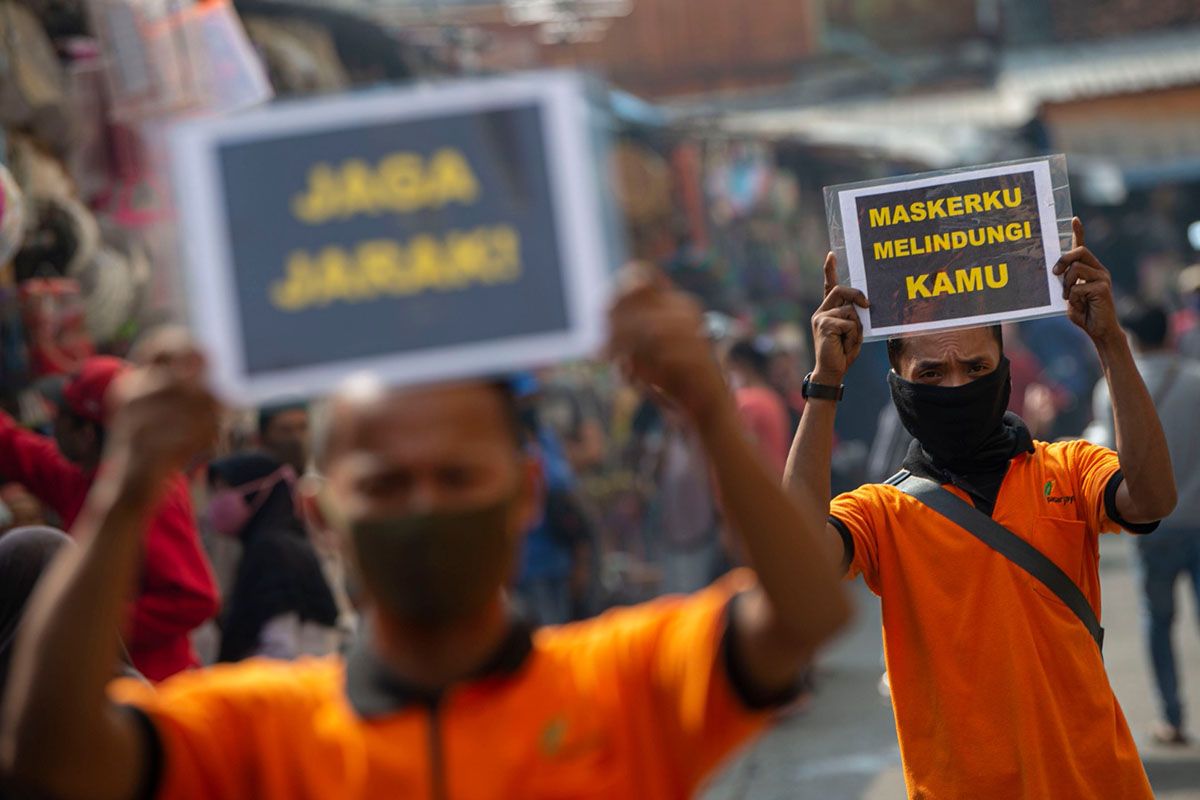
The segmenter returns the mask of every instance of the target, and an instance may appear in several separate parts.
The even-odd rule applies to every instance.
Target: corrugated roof
[[[1042,103],[1189,85],[1200,83],[1200,29],[1109,41],[1077,43],[1007,51],[1001,56],[993,85],[981,88],[914,95],[839,100],[797,107],[748,111],[726,115],[720,123],[726,130],[776,136],[796,135],[825,140],[836,131],[853,139],[856,128],[892,141],[915,136],[944,144],[946,126],[968,126],[985,129],[1015,128],[1031,120]]]
[[[1005,54],[996,87],[1002,91],[1017,92],[1037,98],[1039,102],[1069,100],[1200,83],[1200,30],[1193,29],[1150,36],[1140,36],[1108,41],[1071,43],[1047,48],[1011,51]]]

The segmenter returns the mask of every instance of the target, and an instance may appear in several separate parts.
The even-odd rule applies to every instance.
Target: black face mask
[[[906,381],[893,371],[888,376],[892,398],[904,428],[917,440],[932,459],[945,468],[957,471],[972,471],[982,450],[1002,427],[1011,392],[1010,364],[1003,355],[996,369],[991,373],[967,384],[955,387],[933,386]]]
[[[485,506],[465,510],[427,512],[352,522],[340,517],[330,502],[323,503],[327,513],[349,532],[352,551],[350,580],[368,591],[373,601],[399,620],[430,629],[446,628],[480,614],[510,578],[518,543],[511,530],[511,516],[515,494]]]

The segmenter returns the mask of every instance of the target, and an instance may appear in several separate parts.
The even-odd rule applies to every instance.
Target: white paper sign
[[[605,229],[588,84],[576,73],[554,72],[366,93],[276,106],[233,117],[184,123],[171,138],[190,310],[197,334],[212,353],[218,387],[246,404],[283,396],[323,394],[352,372],[368,370],[393,383],[410,383],[506,371],[594,354],[602,339],[609,272],[617,256]]]
[[[872,308],[860,310],[866,340],[933,330],[981,326],[1066,312],[1060,279],[1051,272],[1062,253],[1055,195],[1061,187],[1052,182],[1051,158],[963,170],[907,176],[888,181],[826,188],[827,206],[837,210],[831,217],[831,238],[841,241],[850,284],[866,293]]]

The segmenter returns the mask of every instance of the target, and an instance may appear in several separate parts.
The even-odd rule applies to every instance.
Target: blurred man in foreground
[[[625,291],[612,312],[612,353],[633,379],[653,387],[690,417],[704,443],[729,516],[758,572],[736,572],[702,592],[608,613],[593,621],[535,632],[511,616],[503,588],[537,503],[536,466],[522,451],[513,399],[502,387],[482,381],[390,392],[370,383],[350,387],[336,399],[314,458],[321,477],[310,479],[304,495],[309,514],[341,535],[355,563],[365,615],[364,634],[348,657],[289,664],[257,662],[182,676],[153,693],[129,681],[106,687],[113,643],[105,633],[122,617],[122,601],[134,574],[141,526],[162,487],[160,474],[185,462],[216,432],[217,409],[204,383],[198,354],[165,348],[158,365],[127,380],[108,449],[113,466],[95,487],[79,526],[80,552],[58,562],[36,595],[17,655],[0,743],[4,769],[28,787],[61,798],[293,798],[297,797],[654,798],[688,797],[728,754],[767,724],[767,710],[786,702],[800,667],[847,619],[849,611],[818,517],[803,518],[744,437],[692,302],[644,277]]]
[[[889,341],[889,386],[902,423],[915,439],[900,473],[884,484],[864,486],[829,503],[832,427],[842,378],[862,347],[862,328],[855,306],[868,306],[862,292],[838,285],[833,254],[826,259],[826,300],[813,318],[817,357],[806,408],[789,462],[787,482],[799,501],[829,515],[828,534],[852,576],[860,574],[882,600],[884,645],[908,795],[922,800],[1041,798],[1152,798],[1151,790],[1126,721],[1108,682],[1100,653],[1098,534],[1125,529],[1146,534],[1175,506],[1175,492],[1166,440],[1115,314],[1109,273],[1083,245],[1083,227],[1075,220],[1075,244],[1053,269],[1062,278],[1070,319],[1090,336],[1104,366],[1116,420],[1118,453],[1080,441],[1055,444],[1034,441],[1020,418],[1006,412],[1011,384],[999,327],[939,332]],[[1029,571],[1047,568],[1053,578],[1046,584]],[[1043,557],[1031,559],[1030,545]]]
[[[129,651],[137,670],[155,682],[199,664],[189,639],[190,632],[217,613],[217,586],[198,538],[190,496],[182,472],[177,469],[160,474],[161,490],[138,532],[144,540],[133,612],[125,626]],[[6,476],[21,483],[58,514],[65,528],[71,529],[82,511],[89,491],[101,473],[113,467],[103,457],[109,430],[109,389],[129,365],[112,357],[91,357],[66,384],[52,440],[22,428],[8,416],[0,413],[0,467]]]
[[[1200,609],[1200,438],[1196,432],[1196,417],[1200,402],[1200,363],[1172,351],[1169,344],[1169,319],[1161,307],[1138,307],[1127,310],[1121,319],[1133,342],[1137,367],[1147,384],[1168,439],[1173,470],[1179,484],[1179,504],[1153,537],[1138,538],[1137,547],[1147,643],[1163,716],[1151,734],[1159,744],[1183,745],[1188,743],[1172,636],[1176,613],[1175,588],[1183,576],[1189,576],[1196,599],[1196,608]],[[1115,447],[1116,441],[1108,386],[1102,382],[1097,385],[1094,395],[1094,421],[1084,434],[1086,439],[1102,446]]]

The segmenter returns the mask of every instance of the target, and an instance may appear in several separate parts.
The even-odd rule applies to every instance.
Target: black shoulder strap
[[[971,534],[1037,579],[1055,594],[1083,623],[1099,647],[1103,647],[1104,631],[1092,607],[1076,583],[1051,560],[1031,544],[934,481],[902,471],[887,482],[925,505]]]

